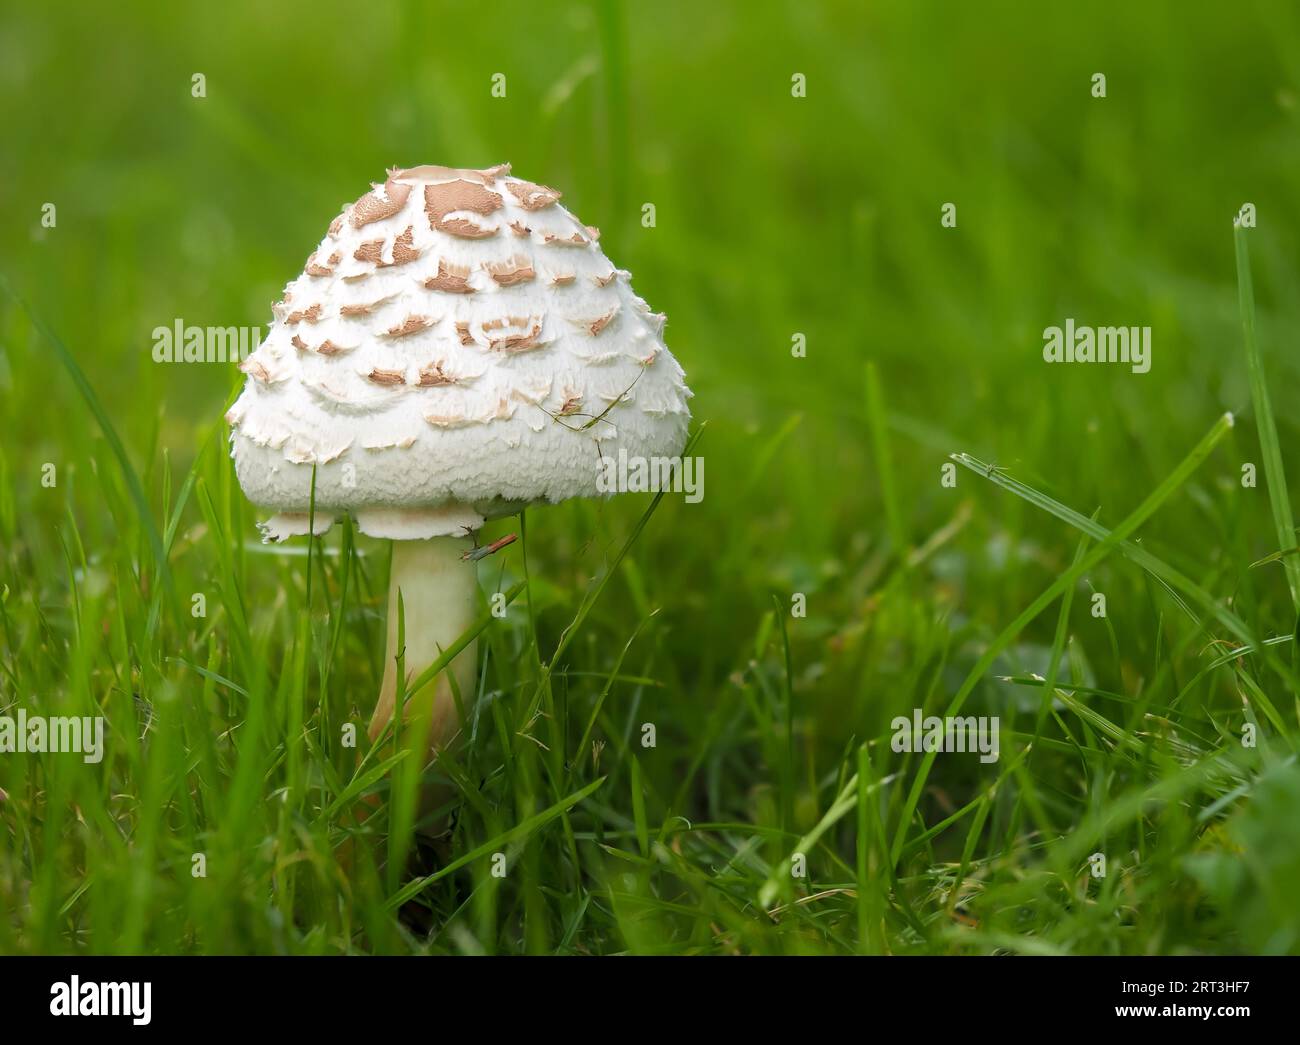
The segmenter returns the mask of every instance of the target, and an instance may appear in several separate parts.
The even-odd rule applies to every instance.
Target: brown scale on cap
[[[405,376],[403,371],[374,368],[367,376],[369,380],[377,384],[388,386],[405,385]]]
[[[522,180],[513,180],[506,183],[507,188],[525,210],[534,211],[551,206],[560,199],[562,193],[548,187]]]
[[[508,327],[521,327],[536,322],[529,317],[507,316],[486,321],[481,325],[484,332],[498,330]]]
[[[442,415],[424,414],[425,419],[428,423],[441,428],[445,428],[454,427],[469,423],[469,419],[464,415]]]
[[[412,186],[389,179],[384,186],[384,198],[382,199],[371,192],[364,195],[353,205],[349,219],[353,227],[358,229],[367,224],[387,218],[397,213],[406,205]]]
[[[303,310],[294,311],[288,315],[286,322],[293,324],[304,322],[314,323],[318,322],[321,317],[323,311],[323,307],[320,303],[316,303]]]
[[[497,178],[509,173],[510,164],[506,163],[485,170],[452,168],[438,165],[423,165],[406,169],[389,169],[388,174],[390,179],[405,178],[413,180],[439,180],[458,179],[469,180],[487,185]]]
[[[466,239],[480,239],[495,236],[497,228],[485,228],[463,218],[441,220],[435,227],[440,231]]]
[[[617,278],[617,270],[611,270],[609,274],[605,277],[597,276],[593,277],[593,281],[597,286],[602,288],[607,286]]]
[[[340,346],[328,338],[313,350],[299,335],[294,335],[291,339],[291,345],[300,352],[308,352],[313,351],[320,355],[331,356],[351,351],[354,346]]]
[[[592,336],[599,336],[609,325],[615,317],[618,311],[618,307],[616,306],[607,313],[585,324]]]
[[[467,280],[470,270],[464,266],[450,265],[444,260],[440,258],[437,276],[426,279],[423,284],[425,289],[458,294],[471,294],[475,292],[473,288],[469,286]]]
[[[598,241],[601,237],[601,231],[598,227],[589,225],[585,227],[592,241]]]
[[[314,252],[309,258],[305,268],[305,273],[310,276],[317,277],[332,275],[333,270],[329,267],[318,264],[316,260],[317,254]]]
[[[528,258],[517,256],[507,261],[494,263],[485,263],[484,267],[499,286],[508,287],[534,281],[536,274]]]
[[[239,366],[239,370],[258,381],[265,383],[270,383],[272,377],[264,365],[259,361],[250,357],[242,362]]]
[[[456,379],[447,375],[444,370],[441,362],[436,362],[421,367],[417,383],[420,387],[433,387],[451,385],[456,383]]]
[[[558,416],[567,416],[577,412],[581,406],[582,398],[582,394],[572,394],[567,396],[563,404],[557,412]]]
[[[570,237],[563,237],[553,233],[546,233],[543,238],[543,242],[548,245],[567,246],[585,246],[590,242],[579,233],[575,232]]]
[[[536,378],[532,380],[526,379],[518,386],[511,389],[509,393],[510,399],[537,405],[548,397],[553,386],[553,378]]]
[[[335,266],[342,260],[342,255],[340,251],[336,250],[331,253],[328,259],[328,265]]]
[[[425,208],[431,228],[466,238],[484,238],[495,234],[496,228],[486,229],[466,219],[448,219],[448,215],[455,212],[466,211],[485,216],[492,214],[504,205],[501,195],[476,182],[459,178],[452,181],[429,184],[424,187]]]
[[[411,314],[402,323],[394,326],[384,332],[384,336],[390,338],[399,338],[408,336],[430,328],[438,321],[431,316]]]
[[[380,239],[364,241],[353,254],[354,260],[376,264],[382,263],[382,252],[384,241],[381,237]]]
[[[329,235],[333,238],[337,237],[341,230],[345,215],[341,214],[334,218],[328,228]]]
[[[421,252],[413,247],[413,226],[408,226],[406,230],[395,239],[392,254],[393,260],[390,262],[378,261],[379,267],[392,267],[416,261],[421,256]]]
[[[510,229],[514,232],[516,236],[523,238],[531,236],[532,229],[517,221],[511,221],[509,224]]]
[[[505,396],[499,398],[495,407],[480,416],[471,416],[462,412],[458,414],[424,414],[424,419],[429,423],[441,428],[454,427],[471,424],[485,424],[495,420],[505,420],[512,416],[514,409],[514,404]]]
[[[576,276],[572,273],[554,275],[552,282],[552,286],[558,287],[571,285],[575,282]]]
[[[455,327],[461,346],[472,346],[478,344],[470,332],[468,322],[456,322]]]
[[[340,315],[346,317],[359,317],[369,315],[376,309],[389,302],[392,296],[367,303],[344,305],[340,307]]]
[[[387,172],[389,180],[404,178],[419,180],[424,178],[453,177],[467,173],[460,170],[438,165],[421,165],[413,168],[390,168]]]
[[[489,334],[489,347],[494,350],[501,349],[508,352],[521,352],[540,347],[538,339],[542,330],[541,322],[521,317],[506,317],[486,322],[482,325],[484,332]],[[513,332],[501,337],[492,337],[490,332],[510,328],[523,327],[532,323],[527,332]]]

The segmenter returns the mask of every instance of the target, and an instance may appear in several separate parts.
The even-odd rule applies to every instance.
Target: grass
[[[1263,363],[1257,342],[1255,305],[1246,229],[1238,223],[1233,228],[1243,337],[1250,380],[1252,404],[1257,423],[1267,492],[1293,603],[1300,616],[1300,561],[1293,552],[1300,550],[1295,547],[1296,532],[1285,475],[1281,448],[1272,410]]]
[[[30,8],[10,13],[0,43],[0,90],[14,147],[0,155],[0,274],[0,713],[104,715],[106,758],[0,753],[0,953],[1079,954],[1300,952],[1297,542],[1284,464],[1299,442],[1300,369],[1288,348],[1300,318],[1296,13],[1266,1],[1191,15],[1171,3],[1033,14],[1006,2],[959,10],[921,5],[670,3],[653,16],[632,4],[576,1],[495,11],[377,3],[362,20],[329,8],[251,3],[114,16]],[[339,205],[392,163],[508,161],[523,175],[557,186],[657,310],[695,392],[694,450],[707,462],[704,501],[634,495],[531,509],[483,531],[521,539],[482,561],[477,687],[463,694],[465,742],[427,766],[401,745],[369,747],[364,732],[381,680],[388,550],[343,523],[323,538],[263,547],[230,466],[221,416],[242,378],[231,367],[155,365],[149,351],[154,326],[257,324]],[[1152,371],[1043,364],[1040,330],[1069,316],[1080,323],[1152,325]],[[922,714],[999,716],[1000,760],[893,750],[890,721]],[[419,842],[419,791],[438,782],[455,829],[443,846]],[[1244,201],[1257,205],[1258,228],[1231,227]],[[808,73],[808,97],[789,96],[793,71]],[[1097,70],[1108,73],[1107,98],[1088,92]]]

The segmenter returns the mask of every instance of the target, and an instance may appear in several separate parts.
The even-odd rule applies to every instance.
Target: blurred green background
[[[1075,509],[1113,526],[1158,485],[1226,409],[1239,416],[1233,433],[1141,532],[1142,543],[1232,607],[1262,638],[1296,630],[1280,566],[1249,566],[1278,548],[1264,490],[1239,487],[1240,464],[1260,461],[1238,316],[1231,219],[1245,201],[1259,213],[1250,239],[1263,355],[1286,460],[1298,444],[1300,11],[1284,1],[1191,9],[1186,4],[576,2],[4,5],[0,35],[0,275],[64,341],[125,446],[161,531],[191,467],[199,482],[178,517],[170,568],[184,605],[149,618],[158,571],[126,481],[84,396],[21,305],[0,300],[1,707],[99,707],[118,730],[155,715],[155,740],[124,743],[95,774],[0,756],[0,950],[927,951],[1292,951],[1300,949],[1300,901],[1285,884],[1297,865],[1296,694],[1280,671],[1212,663],[1223,629],[1193,622],[1134,564],[1112,557],[1079,584],[1063,636],[1061,675],[1131,743],[1057,703],[1038,751],[1011,770],[1034,731],[1039,693],[997,677],[1045,670],[1057,631],[1057,606],[1032,623],[974,692],[969,712],[1004,716],[1002,764],[939,758],[912,815],[904,800],[919,760],[889,751],[890,717],[943,709],[988,641],[1072,562],[1079,534],[970,472],[941,487],[946,454],[966,450]],[[706,465],[703,504],[667,497],[613,576],[565,660],[545,747],[518,739],[538,669],[647,506],[635,496],[528,513],[532,614],[503,625],[484,684],[511,725],[465,756],[480,793],[459,821],[454,859],[605,775],[593,797],[531,833],[504,884],[470,864],[420,893],[426,920],[384,908],[407,875],[392,852],[367,872],[334,858],[349,825],[332,802],[348,758],[321,724],[366,715],[378,685],[385,549],[329,535],[310,607],[303,553],[266,553],[229,473],[220,414],[242,378],[232,367],[155,365],[153,327],[260,325],[337,210],[393,165],[502,163],[556,188],[667,323],[666,341],[687,372]],[[1152,371],[1043,364],[1042,329],[1069,317],[1081,324],[1152,326]],[[840,796],[866,740],[876,785],[812,843],[809,880],[789,881],[780,862]],[[593,735],[609,742],[598,768],[574,744],[631,639]],[[1260,696],[1281,710],[1253,752],[1236,743]],[[272,712],[241,751],[226,734],[248,719],[262,686]],[[489,561],[486,588],[524,575],[518,548]],[[188,874],[196,849],[230,854],[210,884]],[[782,883],[777,915],[754,906],[768,878]],[[1089,881],[1081,857],[1107,851],[1108,878]],[[186,612],[194,591],[214,592],[206,621]],[[807,618],[775,613],[797,592],[808,596]],[[304,723],[279,717],[299,682]],[[1108,593],[1108,620],[1089,616],[1089,591]],[[658,723],[657,748],[638,747],[644,720]],[[878,410],[867,397],[867,363],[879,373]],[[343,562],[362,563],[343,602]],[[43,463],[58,466],[58,488],[41,487]],[[218,739],[200,756],[191,729]]]

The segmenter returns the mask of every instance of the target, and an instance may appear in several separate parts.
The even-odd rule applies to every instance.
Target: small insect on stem
[[[461,561],[477,561],[490,555],[513,543],[517,540],[517,535],[512,533],[498,539],[487,546],[477,547],[465,552],[461,557]]]
[[[546,411],[553,420],[572,431],[579,432],[585,432],[601,422],[614,426],[606,417],[619,403],[624,402],[645,371],[644,365],[629,386],[603,410],[597,415],[577,411],[566,413],[562,411],[555,414]],[[576,418],[590,418],[578,426],[568,424],[560,418],[565,416]]]
[[[984,473],[987,478],[1008,478],[1007,472],[995,463],[990,463],[984,466]]]

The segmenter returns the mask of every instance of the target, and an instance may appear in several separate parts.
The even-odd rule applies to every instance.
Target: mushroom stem
[[[395,709],[398,644],[398,596],[400,591],[403,608],[405,649],[404,666],[408,686],[474,623],[478,607],[477,571],[473,562],[462,561],[462,555],[474,546],[470,538],[444,536],[420,540],[394,540],[390,578],[385,667],[380,694],[368,731],[372,742],[392,718]],[[404,719],[429,716],[429,746],[434,750],[446,743],[455,732],[458,724],[451,682],[454,678],[463,705],[470,701],[475,690],[476,664],[476,642],[469,643],[434,680],[419,693],[406,693]]]

